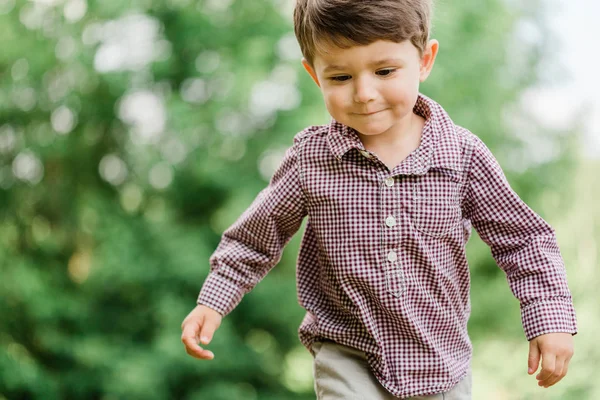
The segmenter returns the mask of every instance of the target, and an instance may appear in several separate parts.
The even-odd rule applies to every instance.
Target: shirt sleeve
[[[203,285],[197,300],[197,304],[203,304],[215,310],[224,316],[230,313],[240,302],[243,296],[254,288],[279,261],[284,247],[299,228],[306,213],[304,197],[299,178],[296,146],[289,148],[267,187],[260,192],[250,206],[238,219],[235,223],[224,232],[217,248],[210,258],[210,272]]]
[[[484,143],[473,134],[474,147],[468,181],[468,185],[464,212],[481,238],[491,249],[492,255],[498,265],[506,274],[511,291],[520,302],[522,322],[527,341],[540,335],[553,332],[577,333],[575,312],[567,282],[566,270],[559,249],[554,229],[536,213],[523,202],[510,186],[498,162]]]

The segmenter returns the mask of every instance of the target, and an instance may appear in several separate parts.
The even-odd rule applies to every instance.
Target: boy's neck
[[[403,129],[396,126],[388,132],[373,136],[358,134],[365,148],[375,154],[388,168],[391,171],[420,146],[425,119],[422,117],[413,113],[412,117]]]

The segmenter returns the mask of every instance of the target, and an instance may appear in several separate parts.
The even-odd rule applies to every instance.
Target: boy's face
[[[331,116],[340,123],[351,127],[363,135],[395,134],[398,129],[407,129],[413,119],[412,111],[419,93],[419,84],[427,78],[433,65],[439,44],[435,39],[430,41],[424,53],[423,58],[419,57],[418,49],[409,41],[398,43],[380,40],[367,45],[344,49],[329,45],[313,59],[313,68],[303,59],[303,65],[320,88],[323,94],[326,106]]]

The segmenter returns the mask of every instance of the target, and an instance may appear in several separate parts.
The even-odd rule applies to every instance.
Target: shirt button
[[[395,181],[394,182],[394,178],[390,177],[386,179],[385,180],[385,184],[389,187],[393,186]]]
[[[372,156],[369,152],[364,150],[360,150],[360,153],[365,157],[369,159],[373,157]]]
[[[393,262],[397,260],[397,253],[394,251],[390,251],[387,257],[390,262]]]
[[[385,222],[388,227],[392,227],[396,225],[396,219],[392,216],[388,216]]]

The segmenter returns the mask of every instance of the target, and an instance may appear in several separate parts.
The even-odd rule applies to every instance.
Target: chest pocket
[[[422,176],[415,176],[412,185],[412,200],[409,208],[411,221],[414,228],[422,233],[433,236],[443,236],[462,225],[462,218],[460,193],[461,183],[461,173],[456,171],[443,169],[432,169]]]

